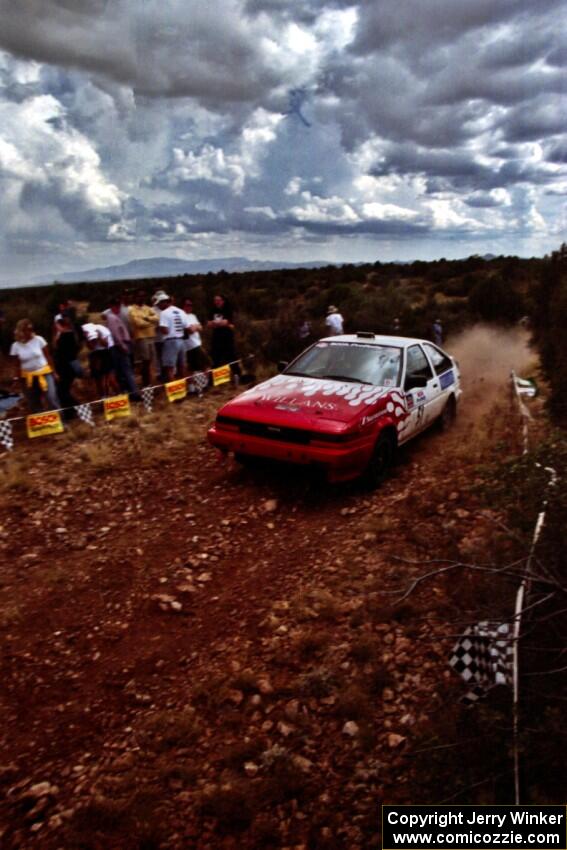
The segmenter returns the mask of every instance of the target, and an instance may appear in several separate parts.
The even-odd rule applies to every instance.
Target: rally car
[[[429,341],[397,336],[380,336],[366,332],[322,338],[303,352],[278,375],[246,391],[223,406],[208,433],[210,443],[225,452],[233,451],[239,461],[260,457],[301,464],[316,464],[325,470],[330,481],[346,480],[363,475],[371,486],[379,485],[387,473],[397,448],[437,421],[445,428],[454,420],[461,391],[458,364],[450,355]]]

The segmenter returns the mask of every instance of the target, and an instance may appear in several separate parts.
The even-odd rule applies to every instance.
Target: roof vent
[[[374,339],[376,335],[372,332],[362,332],[360,331],[356,333],[357,338]]]

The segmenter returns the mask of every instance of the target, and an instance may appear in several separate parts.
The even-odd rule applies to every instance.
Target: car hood
[[[223,407],[221,413],[243,419],[251,418],[257,421],[285,421],[289,426],[305,427],[319,425],[325,420],[346,425],[361,418],[381,400],[385,401],[392,392],[399,396],[399,390],[365,384],[301,377],[282,374],[246,391]]]

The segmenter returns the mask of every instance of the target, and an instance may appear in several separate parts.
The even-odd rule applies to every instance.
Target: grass
[[[9,493],[26,493],[33,489],[34,485],[33,481],[29,476],[25,465],[22,458],[9,456],[3,459],[2,470],[0,477],[0,490]]]

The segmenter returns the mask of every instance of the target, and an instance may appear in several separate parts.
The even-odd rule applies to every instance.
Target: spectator
[[[64,308],[58,319],[59,328],[56,339],[54,350],[54,361],[58,377],[58,394],[63,408],[71,408],[78,403],[70,391],[75,378],[83,376],[82,368],[78,358],[80,347],[75,334],[69,311]],[[70,409],[66,414],[66,418],[72,417],[75,413]]]
[[[82,328],[89,351],[89,364],[91,375],[96,384],[97,398],[101,398],[118,393],[119,389],[113,370],[112,350],[114,346],[114,342],[111,332],[105,325],[92,323],[85,323]]]
[[[324,322],[329,329],[329,335],[339,335],[343,334],[343,329],[344,321],[336,306],[330,305],[327,311],[327,316]]]
[[[45,339],[34,333],[33,326],[29,319],[25,318],[17,322],[14,334],[15,340],[10,349],[10,353],[13,362],[18,371],[13,380],[22,382],[27,401],[31,412],[39,412],[46,401],[49,409],[60,409],[60,403],[55,382],[56,375],[54,365]]]
[[[297,333],[298,338],[304,346],[308,344],[311,340],[312,332],[312,328],[311,323],[305,316],[301,318]]]
[[[185,329],[190,326],[185,312],[171,303],[171,298],[164,292],[156,295],[156,306],[160,310],[159,329],[163,343],[161,358],[162,365],[166,381],[171,381],[176,377],[183,377],[186,371],[185,364],[185,345],[184,335]]]
[[[393,320],[393,334],[395,335],[399,335],[401,330],[400,318],[396,317]]]
[[[156,328],[155,348],[156,354],[156,364],[159,380],[164,381],[166,380],[165,373],[162,363],[162,359],[163,341],[161,331],[159,330],[159,326],[161,311],[157,305],[161,296],[165,295],[164,290],[159,290],[154,293],[151,300],[152,308],[156,316],[157,321]]]
[[[110,306],[106,316],[108,327],[114,341],[114,345],[111,350],[114,370],[122,391],[130,394],[135,401],[141,399],[136,383],[132,365],[132,344],[129,331],[123,320],[122,313],[123,304],[119,298],[115,298],[110,301]]]
[[[185,299],[183,306],[189,325],[185,333],[185,345],[187,364],[189,374],[204,369],[204,353],[202,349],[202,342],[200,332],[202,331],[202,327],[197,317],[193,312],[193,304],[191,299]]]
[[[227,299],[222,294],[216,294],[213,300],[213,306],[207,326],[212,330],[211,349],[213,364],[214,368],[230,363],[234,382],[237,386],[240,379],[240,367],[236,360],[236,354],[234,338],[234,332],[233,309]]]
[[[443,329],[441,321],[438,317],[434,322],[432,326],[432,334],[434,343],[440,347],[443,343]]]
[[[123,324],[131,337],[131,331],[130,316],[128,304],[129,299],[128,294],[124,293],[119,297],[114,297],[112,301],[117,301],[119,305],[119,311],[114,315],[118,315]],[[101,315],[108,323],[108,318],[111,312],[111,308],[110,306],[102,312]]]
[[[159,318],[155,310],[146,303],[146,294],[142,291],[138,291],[134,298],[134,302],[129,309],[130,322],[134,347],[134,357],[136,362],[140,362],[141,368],[142,386],[148,386],[151,382],[151,369],[156,360],[155,337],[157,327],[159,323]]]

